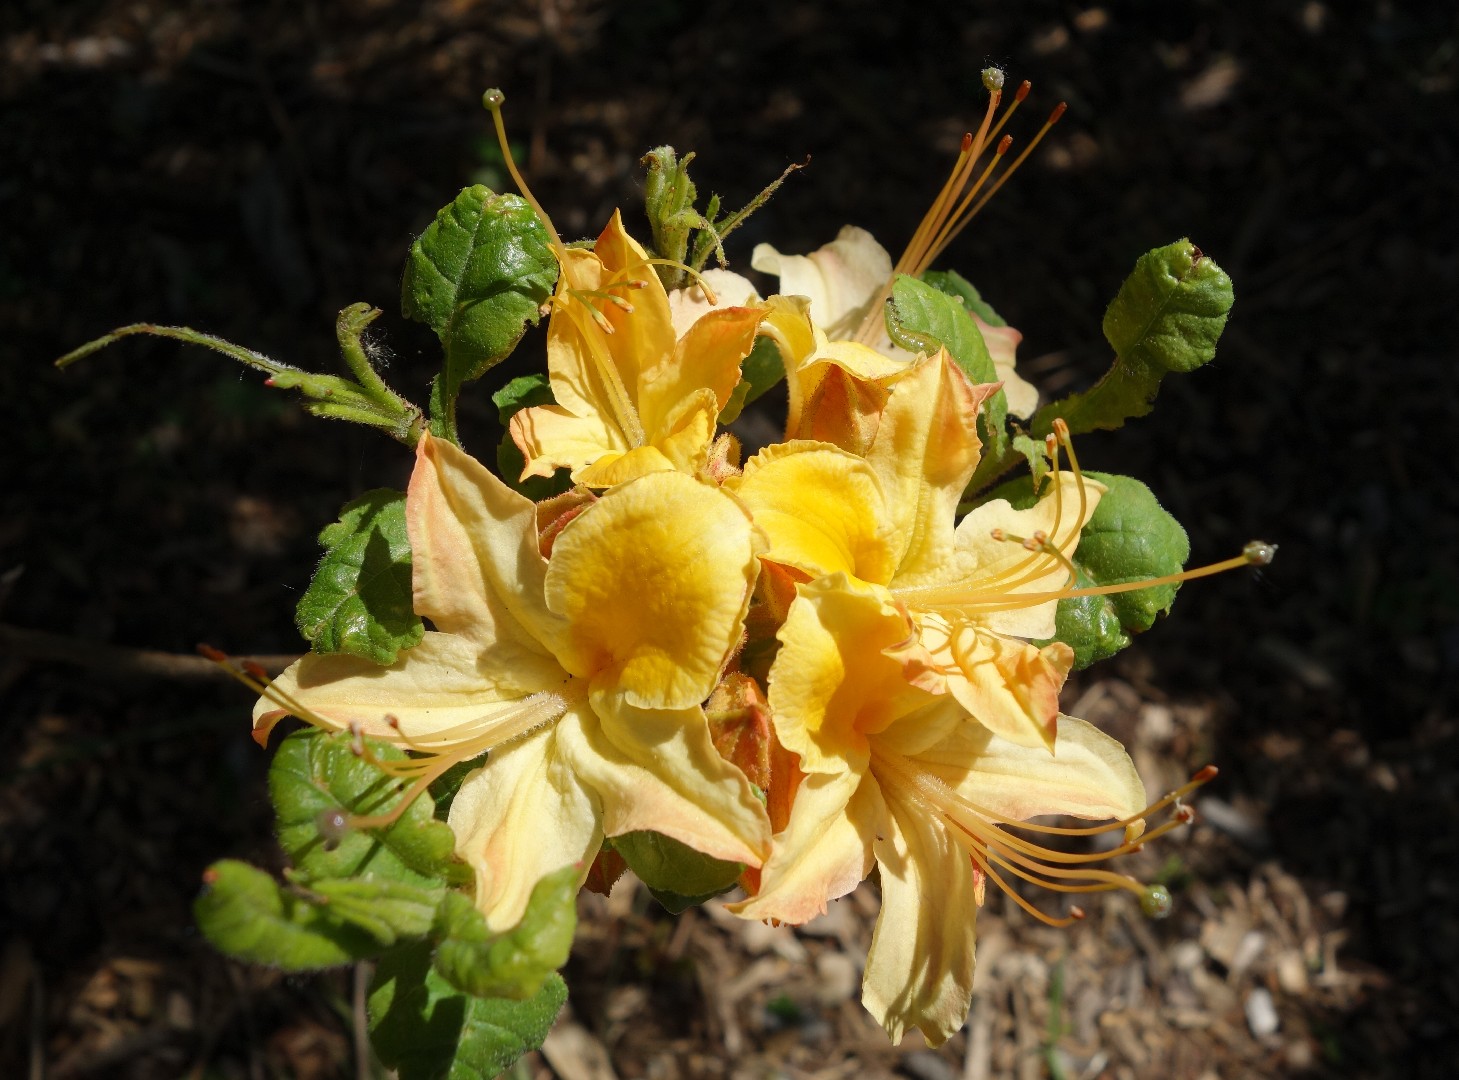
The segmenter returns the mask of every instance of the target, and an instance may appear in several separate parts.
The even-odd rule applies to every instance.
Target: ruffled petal
[[[1059,641],[1041,649],[1023,640],[1002,637],[967,623],[949,623],[931,614],[919,620],[922,630],[921,641],[934,658],[938,670],[944,674],[946,688],[976,720],[1000,736],[1024,745],[1052,747],[1056,736],[1059,693],[1074,663],[1073,649]]]
[[[556,725],[493,752],[488,763],[465,778],[452,803],[447,822],[457,837],[456,852],[476,873],[476,902],[493,932],[515,927],[524,913],[533,888],[547,874],[578,863],[584,876],[602,841],[597,800],[579,781],[572,758],[563,752],[560,737],[572,742],[582,720],[578,709],[568,712]]]
[[[763,558],[795,568],[815,577],[840,571],[874,583],[887,583],[894,569],[891,540],[882,524],[885,512],[880,484],[866,462],[839,449],[819,443],[802,441],[771,445],[745,463],[743,476],[731,485],[770,542]]]
[[[619,688],[629,703],[646,708],[682,709],[697,705],[708,697],[730,652],[738,643],[758,565],[751,519],[738,502],[721,491],[677,472],[653,473],[613,489],[567,525],[555,541],[546,582],[547,605],[568,622],[569,631],[557,655],[569,672],[593,678],[594,686]]]
[[[564,630],[562,620],[547,609],[543,593],[547,567],[538,550],[535,504],[509,488],[480,463],[450,443],[424,434],[417,448],[417,458],[407,496],[407,520],[413,555],[414,606],[417,613],[431,620],[438,630],[474,640],[484,653],[480,663],[495,671],[525,655],[537,654],[536,665],[550,665],[552,648]]]
[[[621,694],[610,690],[591,694],[595,718],[584,716],[581,725],[560,735],[576,776],[592,791],[601,808],[603,832],[610,837],[644,829],[662,833],[712,857],[760,866],[770,851],[770,826],[765,810],[743,773],[720,757],[713,744],[704,713],[698,706],[679,710],[639,709],[627,703]]]
[[[977,434],[977,416],[983,401],[998,388],[993,384],[974,386],[942,348],[913,364],[893,388],[866,458],[880,479],[887,498],[889,527],[901,543],[897,552],[898,576],[916,577],[943,567],[954,545],[954,523],[958,502],[979,460],[981,444]]]
[[[662,361],[644,367],[639,381],[638,400],[643,426],[650,439],[654,439],[680,407],[682,401],[704,387],[712,390],[716,403],[716,415],[728,400],[741,377],[741,363],[754,344],[757,329],[765,313],[764,305],[752,307],[720,307],[709,312],[691,326]]]
[[[852,891],[869,874],[873,863],[872,842],[887,820],[878,786],[861,772],[848,770],[839,773],[810,775],[798,787],[787,828],[775,837],[771,855],[761,872],[759,889],[752,898],[727,906],[731,912],[749,919],[774,919],[797,926],[825,913],[828,902]]]
[[[949,830],[891,787],[882,789],[890,815],[887,826],[874,844],[881,885],[881,905],[863,979],[863,1004],[896,1044],[910,1026],[920,1028],[930,1046],[938,1047],[961,1028],[971,1003],[978,894],[970,858],[952,838]]]
[[[782,644],[769,673],[769,697],[777,735],[785,747],[801,756],[801,768],[808,774],[864,769],[870,750],[869,738],[900,718],[934,699],[905,680],[902,662],[888,652],[904,645],[914,632],[909,619],[882,587],[865,584],[838,573],[803,584],[777,637]]]

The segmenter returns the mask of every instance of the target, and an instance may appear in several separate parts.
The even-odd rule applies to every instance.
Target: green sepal
[[[350,923],[367,933],[385,949],[401,940],[422,937],[430,932],[446,889],[445,885],[423,886],[388,880],[379,880],[371,873],[358,878],[309,880],[306,887],[309,894],[324,902],[329,913],[339,920]]]
[[[744,871],[743,864],[717,859],[699,852],[672,838],[653,831],[636,831],[613,837],[611,843],[662,906],[676,914],[722,893],[734,885]]]
[[[381,1061],[403,1080],[486,1080],[502,1075],[521,1055],[540,1047],[567,998],[567,986],[555,972],[547,977],[533,997],[523,1000],[472,997],[455,989],[432,965],[431,944],[420,941],[388,951],[377,964],[367,1000],[371,1042]]]
[[[894,284],[891,305],[888,310],[888,327],[894,339],[909,332],[930,339],[946,348],[956,364],[974,385],[998,382],[996,370],[980,330],[960,298],[906,275],[899,275]],[[978,435],[982,444],[980,463],[967,487],[973,492],[997,476],[1004,467],[1000,463],[1011,447],[1006,423],[1007,395],[1000,389],[984,402],[978,417]],[[915,347],[926,350],[919,341]]]
[[[511,380],[492,395],[504,433],[497,449],[498,473],[508,485],[533,501],[540,501],[562,493],[571,487],[570,470],[558,468],[551,477],[530,476],[519,480],[525,465],[525,458],[510,434],[509,425],[511,418],[522,409],[555,404],[548,375],[541,373],[531,373]]]
[[[1113,366],[1092,389],[1040,408],[1031,425],[1035,436],[1051,432],[1054,418],[1063,418],[1073,433],[1120,427],[1128,419],[1150,413],[1162,379],[1167,373],[1193,371],[1212,359],[1235,297],[1229,275],[1185,239],[1142,255],[1105,313],[1103,330],[1116,355]]]
[[[368,874],[372,880],[431,886],[443,880],[458,881],[464,868],[453,861],[454,837],[448,826],[434,818],[430,793],[421,792],[393,823],[381,828],[332,830],[321,825],[337,815],[378,815],[395,808],[408,785],[390,776],[353,751],[354,739],[347,732],[329,734],[310,727],[291,733],[278,748],[269,772],[269,790],[276,813],[279,842],[297,869],[311,880],[344,878]],[[364,739],[365,750],[378,761],[404,761],[405,753],[385,743]]]
[[[536,994],[545,980],[567,961],[576,927],[576,896],[583,873],[578,866],[568,866],[546,876],[535,885],[521,920],[515,927],[498,935],[489,930],[484,919],[469,898],[458,892],[447,893],[436,917],[434,933],[438,941],[434,962],[437,973],[458,990],[479,997],[527,999]]]
[[[454,406],[462,385],[476,379],[509,354],[531,324],[535,325],[556,281],[558,268],[547,230],[529,204],[517,195],[498,195],[480,184],[463,189],[411,246],[402,283],[402,310],[406,317],[429,325],[440,339],[444,353],[443,369],[433,393],[432,427],[446,437],[455,437]]]
[[[1189,542],[1183,527],[1161,506],[1147,486],[1131,477],[1086,472],[1084,477],[1102,482],[1108,489],[1081,533],[1073,559],[1079,588],[1127,583],[1179,573],[1189,556]],[[1066,642],[1074,651],[1076,669],[1083,669],[1128,647],[1133,635],[1149,629],[1159,615],[1170,611],[1179,585],[1169,584],[1109,595],[1067,598],[1058,603],[1054,640]],[[1007,498],[1017,510],[1033,504],[1032,488],[1027,477],[996,488],[988,498]]]
[[[381,943],[367,931],[278,883],[270,874],[238,860],[222,860],[212,865],[204,876],[205,888],[194,903],[194,916],[201,931],[215,947],[227,955],[289,971],[305,971],[336,967],[379,953]]]
[[[962,300],[965,308],[973,313],[990,325],[996,327],[1006,327],[1007,323],[982,297],[979,290],[954,270],[938,271],[928,270],[921,275],[921,280],[942,292]]]
[[[417,645],[424,635],[422,620],[413,612],[411,551],[405,516],[405,493],[377,488],[344,506],[338,521],[326,527],[318,536],[325,552],[308,589],[296,607],[296,626],[316,653],[348,653],[384,666],[395,662],[400,651]]]

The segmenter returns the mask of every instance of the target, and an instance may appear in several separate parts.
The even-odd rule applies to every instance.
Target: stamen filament
[[[565,247],[548,214],[535,197],[518,170],[506,134],[501,109],[506,97],[500,89],[491,89],[483,95],[483,104],[491,114],[505,164],[514,182],[523,196],[538,216],[550,236],[553,248],[561,263]]]

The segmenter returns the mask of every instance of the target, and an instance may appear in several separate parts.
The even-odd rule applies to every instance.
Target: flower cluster
[[[711,270],[670,291],[616,212],[590,248],[551,243],[560,269],[546,336],[551,403],[518,410],[509,431],[526,464],[521,477],[500,478],[447,439],[421,434],[406,499],[415,611],[431,628],[390,667],[347,655],[308,655],[265,689],[254,715],[260,737],[283,715],[392,742],[414,753],[390,768],[422,787],[463,761],[476,763],[449,807],[458,855],[474,872],[476,905],[493,931],[515,926],[539,880],[570,865],[586,880],[607,839],[647,830],[744,869],[735,914],[800,925],[876,873],[883,905],[864,973],[863,1002],[894,1040],[915,1026],[935,1045],[960,1028],[971,1000],[975,919],[989,879],[1047,922],[1070,921],[1041,914],[1016,888],[1015,878],[1062,893],[1146,887],[1098,865],[1186,819],[1175,793],[1151,805],[1128,755],[1115,740],[1057,707],[1075,652],[1056,636],[1059,601],[1152,585],[1149,579],[1097,587],[1081,581],[1072,560],[1106,487],[1081,472],[1062,422],[1043,440],[1041,479],[1024,505],[993,497],[960,515],[960,503],[983,454],[979,417],[1000,389],[1012,416],[1032,416],[1038,395],[1013,369],[1018,332],[966,313],[993,361],[998,381],[975,383],[940,344],[916,349],[881,316],[897,273],[919,273],[955,231],[948,192],[898,265],[865,231],[851,228],[812,256],[788,256],[762,244],[751,263],[781,286],[766,299],[742,276]],[[718,424],[759,337],[777,346],[789,395],[784,439],[750,454]],[[1091,855],[1049,848],[1029,837],[1089,834],[1122,830],[1119,845]],[[567,470],[572,489],[535,504],[512,485]],[[1027,823],[1046,814],[1110,821],[1087,829]],[[1172,820],[1142,836],[1146,815],[1174,805]],[[728,732],[726,715],[754,721]]]

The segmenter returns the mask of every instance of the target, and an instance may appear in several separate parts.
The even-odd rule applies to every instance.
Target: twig
[[[231,678],[227,671],[212,661],[198,656],[116,646],[57,634],[0,624],[0,653],[37,661],[70,664],[117,677],[157,678],[187,681],[208,681]],[[259,665],[271,674],[276,674],[299,658],[292,655],[259,655],[237,658]]]

